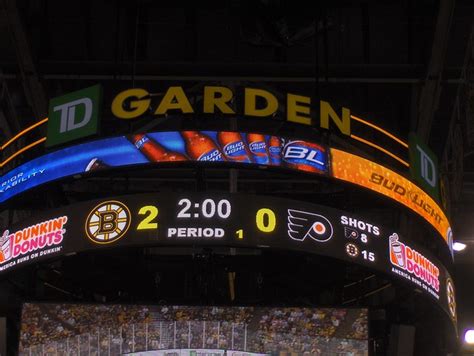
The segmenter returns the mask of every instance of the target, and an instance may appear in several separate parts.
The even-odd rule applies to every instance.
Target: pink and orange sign
[[[381,194],[399,202],[421,216],[435,228],[448,244],[451,248],[452,240],[452,234],[450,224],[446,216],[441,208],[427,193],[410,181],[399,174],[374,162],[352,154],[331,147],[330,151],[332,172],[331,175],[335,178],[361,186]]]

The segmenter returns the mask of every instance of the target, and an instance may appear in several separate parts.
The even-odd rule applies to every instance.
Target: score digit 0
[[[256,216],[256,224],[258,229],[263,232],[268,233],[273,232],[276,226],[276,218],[275,213],[270,209],[266,208],[262,208],[257,211]]]

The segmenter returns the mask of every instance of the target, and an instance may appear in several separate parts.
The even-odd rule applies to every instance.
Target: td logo
[[[435,164],[428,154],[418,145],[416,145],[416,150],[419,155],[420,165],[420,176],[424,179],[427,184],[432,187],[436,187],[438,178],[437,176],[437,172]]]
[[[409,139],[410,163],[410,169],[412,177],[421,185],[423,189],[429,193],[435,200],[439,201],[439,179],[438,164],[436,156],[429,148],[429,147],[420,141],[414,133],[410,133]]]
[[[97,133],[98,120],[101,101],[101,85],[96,85],[91,87],[67,94],[63,96],[54,98],[50,100],[48,125],[46,145],[48,147],[60,144]]]

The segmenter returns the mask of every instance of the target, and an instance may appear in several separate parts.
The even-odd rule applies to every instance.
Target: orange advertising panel
[[[407,179],[395,172],[378,164],[363,158],[346,152],[330,148],[332,171],[332,177],[359,185],[384,195],[399,202],[412,210],[421,216],[433,226],[441,235],[451,248],[452,240],[450,224],[446,216],[439,205],[426,193],[420,188]]]

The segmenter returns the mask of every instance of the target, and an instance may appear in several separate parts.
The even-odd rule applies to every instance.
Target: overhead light
[[[454,242],[453,246],[453,250],[456,251],[463,251],[466,247],[467,245],[463,243],[459,242]],[[474,329],[473,331],[473,336],[474,334]]]
[[[474,343],[474,329],[470,329],[466,331],[464,335],[464,339],[467,344],[473,345]]]

